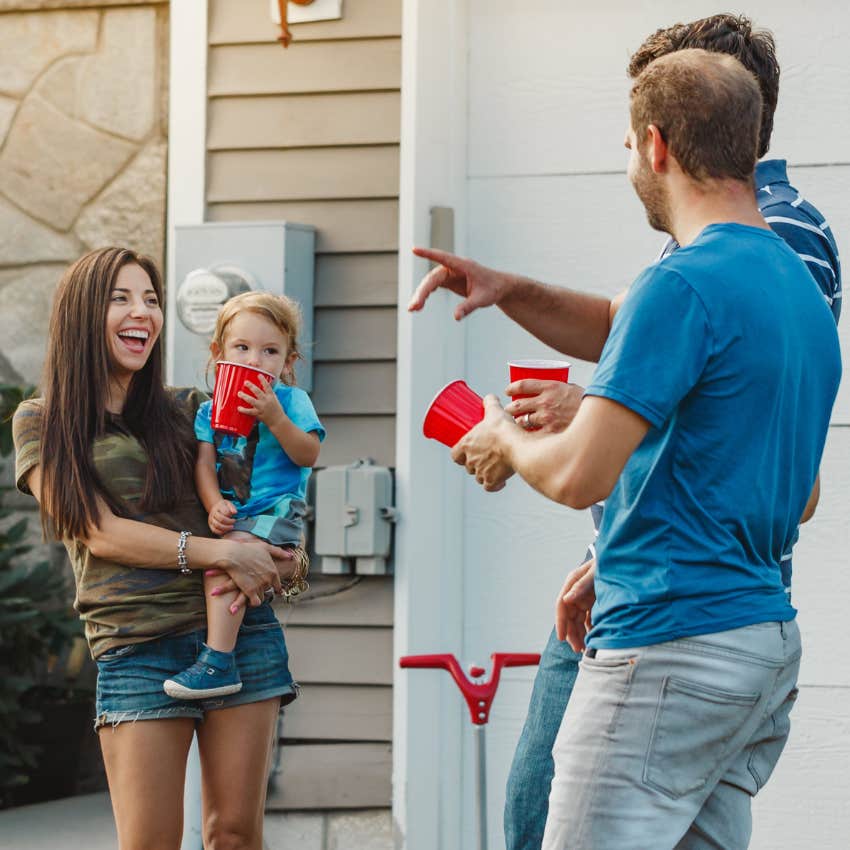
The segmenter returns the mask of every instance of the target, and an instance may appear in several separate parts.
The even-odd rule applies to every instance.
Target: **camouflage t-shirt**
[[[184,633],[205,625],[205,612],[201,571],[185,577],[176,568],[176,548],[174,570],[131,567],[95,557],[82,542],[66,538],[65,543],[73,568],[76,588],[75,607],[84,622],[86,635],[93,658],[118,646],[155,639],[168,634]],[[106,434],[94,442],[93,451],[95,470],[112,495],[126,504],[132,519],[176,531],[186,530],[200,536],[211,536],[207,523],[207,515],[198,499],[191,479],[187,482],[172,511],[165,513],[142,513],[138,507],[144,486],[147,458],[142,445],[128,432],[120,416],[109,416]],[[43,399],[33,399],[20,405],[14,416],[13,430],[16,453],[16,483],[21,492],[30,494],[26,481],[27,474],[40,463],[40,441]],[[197,391],[183,391],[176,394],[191,420],[204,396]]]

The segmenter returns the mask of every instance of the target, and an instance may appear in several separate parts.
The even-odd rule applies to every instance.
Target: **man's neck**
[[[688,178],[681,178],[671,186],[670,196],[671,234],[681,247],[688,245],[710,224],[732,223],[770,230],[759,210],[752,184],[736,180],[712,180],[697,184]]]

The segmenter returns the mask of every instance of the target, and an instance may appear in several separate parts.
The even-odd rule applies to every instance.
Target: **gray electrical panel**
[[[392,526],[397,517],[393,504],[393,484],[391,470],[373,464],[372,460],[359,460],[352,465],[328,467],[315,475],[315,513],[316,517],[314,547],[316,554],[321,556],[320,570],[325,573],[348,573],[352,568],[359,574],[381,575],[387,573],[392,541]]]
[[[312,388],[313,308],[315,232],[314,227],[280,221],[210,223],[175,227],[175,252],[176,292],[170,292],[167,300],[169,329],[168,336],[167,380],[173,386],[196,386],[211,390],[213,371],[207,371],[211,334],[219,307],[232,295],[251,289],[264,290],[289,296],[301,305],[304,322],[300,345],[304,359],[296,365],[297,384],[309,392]]]

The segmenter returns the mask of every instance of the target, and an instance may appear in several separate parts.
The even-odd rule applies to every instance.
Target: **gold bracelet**
[[[309,589],[309,584],[306,579],[309,569],[309,559],[305,549],[302,546],[292,550],[295,557],[295,570],[292,577],[282,586],[282,595],[287,602],[292,602],[295,598]]]

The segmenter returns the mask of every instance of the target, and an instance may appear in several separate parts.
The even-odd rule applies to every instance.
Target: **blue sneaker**
[[[213,649],[204,644],[196,660],[191,666],[174,677],[165,681],[163,686],[166,693],[173,698],[187,700],[202,699],[223,696],[238,692],[243,687],[236,664],[234,652],[221,652]]]

